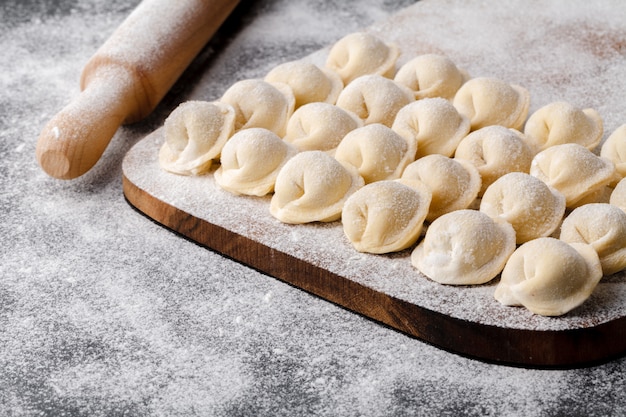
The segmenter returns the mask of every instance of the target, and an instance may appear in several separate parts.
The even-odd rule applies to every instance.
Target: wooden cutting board
[[[160,224],[204,246],[343,307],[449,351],[493,362],[534,367],[576,367],[609,360],[626,354],[626,273],[605,277],[587,303],[564,316],[551,318],[534,315],[523,308],[501,306],[492,296],[497,280],[486,285],[461,287],[445,286],[429,280],[412,267],[409,260],[410,250],[391,255],[369,255],[355,251],[344,236],[340,223],[296,225],[282,224],[269,214],[269,197],[261,198],[234,196],[220,189],[215,183],[211,174],[199,177],[178,176],[163,171],[158,164],[158,151],[164,140],[161,128],[134,145],[123,161],[124,193],[129,203]],[[505,2],[494,0],[460,2],[453,0],[423,0],[368,29],[388,41],[397,43],[403,52],[398,65],[419,54],[435,52],[445,54],[473,76],[493,76],[525,87],[531,92],[531,112],[553,101],[564,100],[580,107],[594,107],[605,120],[605,138],[626,120],[626,10],[619,0],[601,2],[520,0]],[[326,49],[305,58],[322,65],[327,53]]]

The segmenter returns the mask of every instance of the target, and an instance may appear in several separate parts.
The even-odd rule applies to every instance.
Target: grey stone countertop
[[[138,0],[4,0],[0,5],[0,235],[3,242],[0,251],[0,416],[293,416],[304,415],[341,416],[621,416],[626,415],[625,357],[597,366],[571,370],[536,370],[490,364],[441,350],[376,323],[232,261],[173,234],[131,208],[122,194],[121,160],[132,145],[159,126],[174,107],[187,98],[199,74],[211,74],[203,93],[217,96],[234,81],[262,73],[278,63],[298,58],[327,46],[349,32],[368,26],[413,3],[407,0],[387,1],[279,0],[244,1],[151,116],[141,122],[120,129],[95,168],[77,180],[65,181],[49,178],[35,162],[35,143],[44,124],[79,93],[78,81],[84,64],[137,4]]]

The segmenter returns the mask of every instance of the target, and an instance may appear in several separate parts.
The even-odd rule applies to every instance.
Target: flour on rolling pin
[[[40,165],[51,176],[64,179],[75,178],[85,173],[97,162],[120,124],[137,121],[150,113],[213,34],[234,8],[238,1],[214,0],[194,0],[179,2],[164,0],[144,0],[131,14],[96,53],[84,68],[81,79],[82,93],[45,126],[38,141],[36,153]]]

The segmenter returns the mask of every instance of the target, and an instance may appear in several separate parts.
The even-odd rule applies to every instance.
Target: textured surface
[[[134,143],[159,126],[172,107],[192,94],[218,95],[234,80],[262,73],[277,63],[321,49],[345,34],[383,18],[413,2],[266,0],[244,4],[149,120],[120,130],[94,170],[78,180],[66,182],[50,179],[37,166],[33,155],[40,128],[77,93],[81,67],[138,2],[134,1],[67,1],[49,2],[41,1],[7,1],[0,3],[0,45],[4,59],[0,61],[0,236],[5,240],[0,250],[0,415],[135,415],[450,415],[558,415],[615,416],[626,414],[625,358],[597,367],[568,371],[540,371],[496,366],[449,354],[374,323],[226,259],[170,233],[131,209],[123,198],[121,188],[121,158]],[[193,86],[202,84],[202,91],[193,91]]]

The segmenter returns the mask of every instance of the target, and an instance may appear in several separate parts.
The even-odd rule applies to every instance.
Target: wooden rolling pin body
[[[37,159],[43,170],[51,176],[62,179],[72,179],[84,174],[97,162],[120,125],[140,120],[151,112],[239,2],[230,0],[143,0],[87,63],[82,73],[80,95],[52,119],[44,128],[38,140],[36,152]]]

